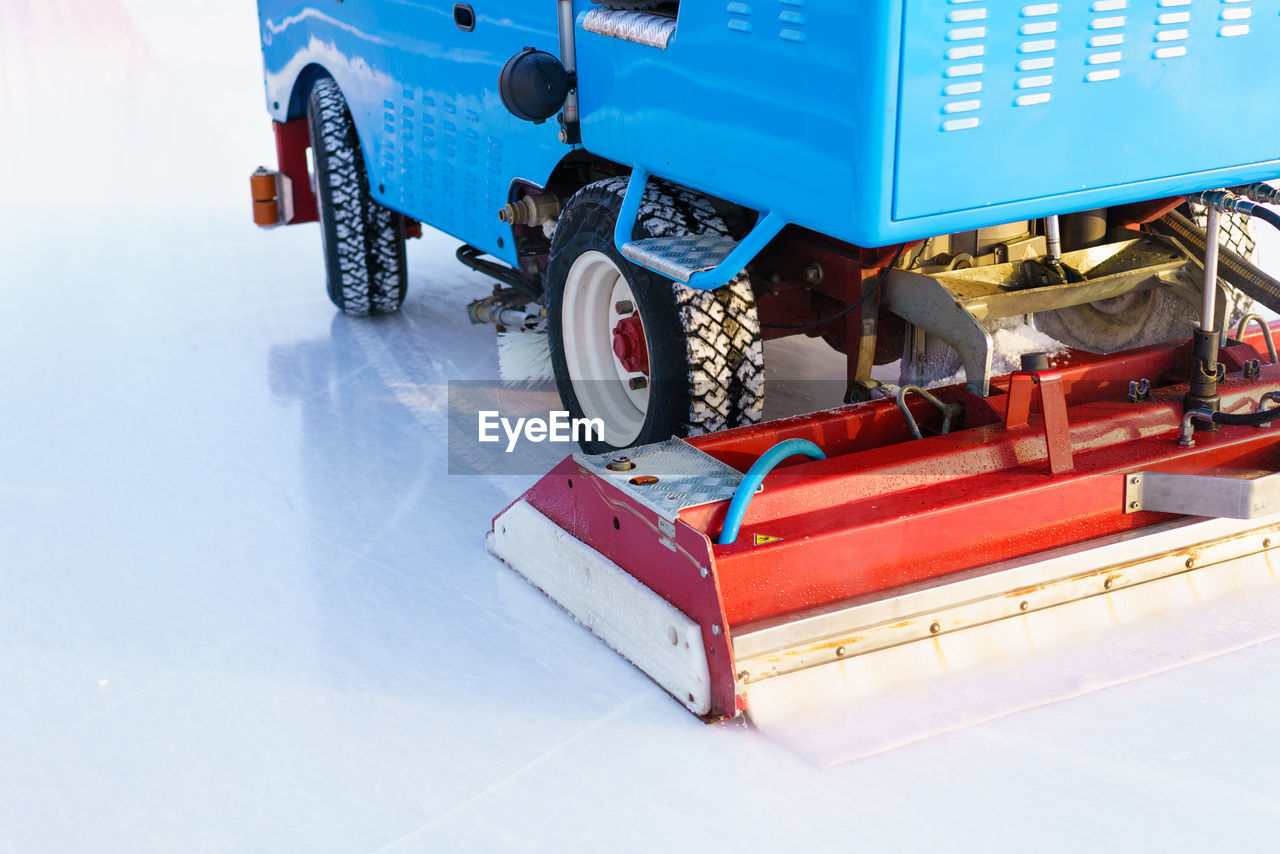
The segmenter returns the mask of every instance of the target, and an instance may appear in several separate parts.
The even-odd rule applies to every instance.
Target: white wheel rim
[[[593,250],[584,253],[573,262],[566,279],[561,316],[564,349],[569,376],[576,396],[585,416],[604,420],[604,441],[618,448],[633,444],[641,434],[649,404],[649,387],[631,389],[630,380],[646,377],[643,373],[628,371],[613,352],[613,330],[622,317],[615,308],[619,302],[628,301],[635,305],[634,296],[625,277],[608,256]]]

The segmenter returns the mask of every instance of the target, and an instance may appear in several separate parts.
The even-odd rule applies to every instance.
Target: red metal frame
[[[308,119],[301,118],[284,122],[273,122],[273,129],[276,143],[278,171],[290,179],[292,190],[293,217],[284,224],[293,225],[319,221],[318,205],[312,182],[306,154],[311,145]],[[414,239],[423,237],[422,223],[404,216],[404,233],[406,239]]]
[[[310,135],[307,119],[301,118],[285,122],[273,122],[279,171],[290,179],[292,188],[293,217],[286,224],[290,225],[319,221],[318,209],[307,162],[306,153],[310,145]]]
[[[864,297],[884,267],[892,262],[899,249],[897,245],[873,249],[859,248],[804,229],[792,228],[772,244],[752,263],[753,285],[764,340],[800,334],[822,338],[846,356],[846,381],[851,382],[859,376],[869,377],[872,365],[889,363],[901,357],[906,324],[894,315],[879,310],[879,299],[873,296],[857,308],[840,313]],[[875,334],[865,341],[875,346],[863,352],[864,335]],[[904,245],[903,252],[918,244]]]
[[[1139,471],[1240,475],[1280,470],[1280,428],[1225,427],[1199,436],[1195,447],[1181,447],[1176,439],[1183,412],[1180,367],[1186,360],[1186,346],[1162,345],[1109,356],[1073,353],[1049,371],[1015,373],[993,382],[993,395],[984,399],[956,386],[937,392],[940,399],[965,403],[965,425],[956,432],[914,440],[894,402],[885,400],[689,439],[691,444],[744,472],[763,451],[786,438],[806,438],[825,449],[827,460],[793,460],[773,472],[748,509],[737,544],[715,545],[728,502],[686,509],[676,524],[675,550],[661,541],[656,515],[568,458],[524,496],[536,508],[677,606],[702,626],[713,681],[712,715],[727,716],[741,710],[729,637],[746,625],[1061,546],[1151,525],[1169,518],[1165,513],[1124,513],[1124,475]],[[1239,369],[1263,349],[1260,332],[1222,351],[1230,374],[1221,391],[1224,411],[1250,411],[1262,393],[1280,388],[1280,365],[1265,365],[1258,380],[1245,380]],[[910,409],[923,427],[940,425],[940,414],[924,400],[912,399]],[[1154,388],[1148,401],[1128,401],[1129,382],[1148,378]]]
[[[1183,201],[1183,197],[1168,197],[1113,207],[1108,210],[1108,225],[1113,228],[1133,228],[1159,218],[1177,208]]]
[[[660,528],[656,513],[634,502],[568,457],[524,495],[523,499],[571,534],[605,556],[700,624],[712,682],[711,717],[728,717],[741,710],[736,693],[727,622],[720,604],[724,597],[713,569],[709,542],[704,535],[684,525],[678,525],[673,550],[653,534]]]
[[[900,248],[896,245],[871,249],[854,246],[799,227],[790,227],[752,262],[753,283],[764,340],[802,334],[822,338],[846,356],[846,378],[849,383],[860,377],[869,379],[872,365],[893,362],[901,356],[905,342],[906,324],[898,316],[879,310],[879,300],[873,296],[865,304],[837,317],[842,309],[858,301]],[[1136,228],[1163,216],[1183,202],[1182,197],[1168,197],[1109,208],[1108,220],[1111,227]],[[901,250],[909,255],[919,241],[902,245]],[[822,275],[810,276],[811,271],[820,271]],[[822,323],[829,316],[837,319]]]

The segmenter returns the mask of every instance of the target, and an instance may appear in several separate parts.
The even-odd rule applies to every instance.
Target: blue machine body
[[[683,0],[675,34],[665,50],[583,30],[590,0],[574,0],[583,149],[602,157],[752,208],[773,226],[791,222],[861,246],[876,246],[1030,218],[1280,177],[1280,101],[1269,90],[1280,74],[1280,0],[1097,0],[1075,3],[1010,2],[1006,0],[738,0],[712,3]],[[268,105],[277,121],[303,116],[307,89],[318,73],[334,77],[351,105],[377,200],[514,264],[511,230],[497,219],[517,180],[543,187],[571,147],[559,141],[556,121],[533,125],[507,113],[497,89],[502,66],[527,45],[560,55],[555,1],[476,1],[473,31],[454,25],[454,3],[441,0],[366,0],[344,3],[259,0]]]

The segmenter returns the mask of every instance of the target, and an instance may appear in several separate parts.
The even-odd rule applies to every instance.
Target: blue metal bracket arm
[[[649,177],[649,174],[643,167],[635,166],[632,171],[623,202],[616,221],[614,234],[615,248],[622,254],[623,247],[632,242],[634,230]]]
[[[614,239],[619,253],[640,266],[699,290],[713,290],[725,285],[744,269],[786,225],[788,220],[774,210],[763,214],[749,233],[740,242],[721,235],[685,235],[636,240],[633,234],[650,174],[642,167],[636,166],[633,170],[615,228]]]

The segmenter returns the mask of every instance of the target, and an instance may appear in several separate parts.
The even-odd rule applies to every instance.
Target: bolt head
[[[619,456],[612,459],[605,467],[612,471],[628,471],[635,468],[635,464],[631,461],[629,457],[623,456]]]
[[[939,622],[935,621],[929,627],[931,634],[935,634],[940,633],[941,627]]]

